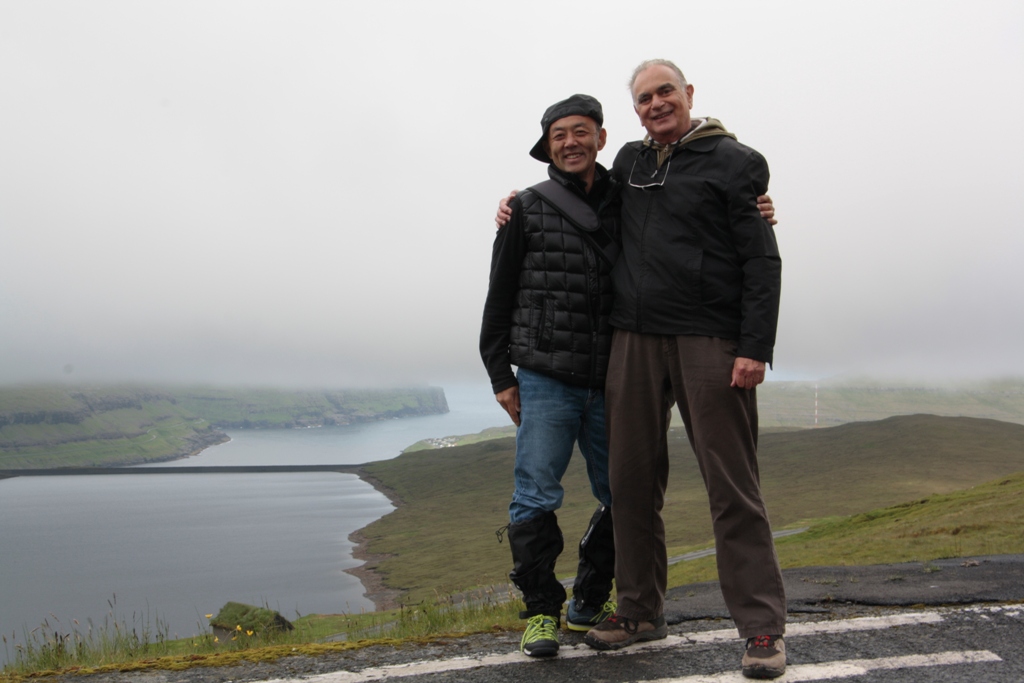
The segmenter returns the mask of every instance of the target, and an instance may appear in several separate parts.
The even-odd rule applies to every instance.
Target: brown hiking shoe
[[[614,614],[588,631],[583,640],[593,648],[600,650],[616,650],[639,641],[649,641],[667,638],[667,628],[663,615],[649,621],[639,622]]]
[[[785,674],[786,664],[785,644],[782,635],[762,635],[747,639],[746,644],[746,651],[742,659],[742,675],[748,678],[761,679],[772,679]]]

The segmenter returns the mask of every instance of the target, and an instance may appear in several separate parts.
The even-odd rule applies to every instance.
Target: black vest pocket
[[[552,350],[555,325],[555,309],[554,300],[546,296],[542,302],[542,307],[539,312],[539,319],[534,329],[536,330],[536,348],[540,351],[549,352]]]

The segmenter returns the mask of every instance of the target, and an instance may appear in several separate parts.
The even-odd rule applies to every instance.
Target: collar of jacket
[[[696,129],[682,139],[679,146],[687,146],[704,139],[723,136],[731,137],[735,140],[736,136],[726,130],[724,126],[719,120],[708,117],[698,124]]]
[[[694,119],[697,124],[696,128],[679,140],[672,152],[673,155],[684,147],[693,152],[703,153],[712,151],[720,141],[720,137],[729,137],[735,140],[737,136],[726,130],[724,126],[719,120],[709,117],[705,119]],[[640,144],[644,147],[651,147],[648,135]]]
[[[596,166],[595,178],[589,196],[586,191],[584,182],[577,174],[567,173],[557,168],[554,164],[550,164],[548,168],[549,177],[554,180],[572,189],[588,200],[592,197],[601,197],[610,190],[615,182],[610,173],[599,163]]]

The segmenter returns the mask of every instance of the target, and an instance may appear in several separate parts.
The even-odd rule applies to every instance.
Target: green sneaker
[[[539,657],[547,657],[556,655],[559,648],[557,633],[558,625],[558,620],[548,615],[537,615],[528,619],[527,626],[521,641],[521,651],[528,656]]]
[[[576,602],[573,598],[569,603],[566,613],[566,628],[573,631],[588,631],[595,626],[614,614],[618,603],[609,600],[599,607],[589,608],[585,606],[581,609],[577,609]]]

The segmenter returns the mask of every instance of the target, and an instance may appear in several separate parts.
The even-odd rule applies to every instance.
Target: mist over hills
[[[443,388],[319,389],[193,385],[73,385],[0,386],[0,468],[133,464],[184,457],[226,440],[223,429],[262,429],[315,427],[448,412]],[[818,427],[918,413],[985,418],[1024,424],[1024,380],[1004,380],[944,386],[862,380],[806,382],[769,382],[758,388],[761,429]]]
[[[0,388],[0,469],[119,465],[168,460],[188,456],[229,439],[222,429],[277,429],[338,425],[449,412],[443,389],[432,387],[405,389],[367,389],[290,391],[263,388],[176,387],[145,385],[63,387],[35,386]]]
[[[767,382],[758,387],[758,408],[761,427],[798,427],[833,426],[850,422],[877,420],[890,416],[923,413],[937,415],[985,418],[1024,424],[1024,378],[993,379],[968,383],[935,383],[857,378],[814,381]]]

